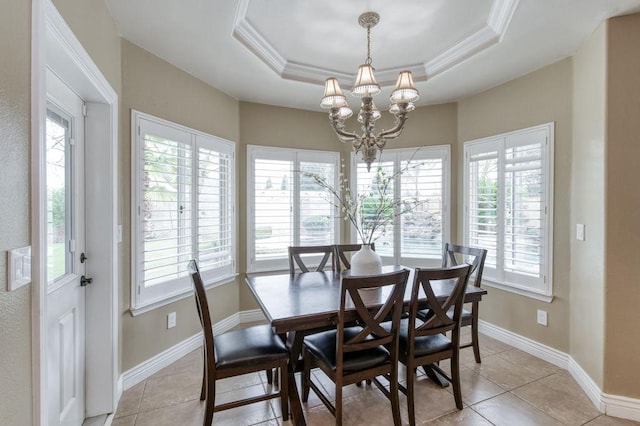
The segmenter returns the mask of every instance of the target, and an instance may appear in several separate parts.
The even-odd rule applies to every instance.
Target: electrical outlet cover
[[[31,246],[21,248],[10,250],[8,251],[7,260],[8,277],[7,284],[8,291],[12,291],[31,283]]]

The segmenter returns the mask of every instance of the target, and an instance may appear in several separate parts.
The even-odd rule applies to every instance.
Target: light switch
[[[585,239],[585,225],[583,224],[577,224],[576,227],[576,239],[582,241],[586,240]]]
[[[7,290],[12,291],[28,284],[31,282],[31,246],[10,250],[8,252],[7,266],[8,270]]]

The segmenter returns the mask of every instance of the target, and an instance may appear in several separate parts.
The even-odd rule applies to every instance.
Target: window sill
[[[527,297],[548,303],[552,302],[554,298],[553,294],[549,295],[533,291],[515,287],[508,285],[484,279],[482,281],[482,286],[490,287],[499,289],[508,292]]]
[[[192,296],[194,291],[191,289],[172,296],[166,299],[148,304],[135,307],[131,307],[129,311],[132,317],[138,316],[147,312],[149,312],[158,308]],[[235,281],[240,274],[236,273],[220,280],[211,282],[205,284],[205,289],[208,290],[230,283]]]

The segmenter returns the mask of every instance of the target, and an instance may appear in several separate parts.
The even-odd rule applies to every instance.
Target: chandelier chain
[[[365,62],[368,66],[369,65],[373,62],[372,61],[370,53],[370,38],[371,28],[369,25],[367,28],[367,56]]]

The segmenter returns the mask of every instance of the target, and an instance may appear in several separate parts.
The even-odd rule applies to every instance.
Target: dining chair
[[[334,249],[332,245],[327,245],[323,246],[289,246],[288,250],[289,252],[289,270],[292,275],[298,270],[301,272],[309,272],[312,270],[318,272],[323,271],[327,264],[328,263],[331,269],[334,270],[334,262],[333,258],[334,254]],[[312,267],[305,263],[302,256],[302,255],[321,255],[322,257],[318,265],[314,267]]]
[[[212,424],[214,412],[230,409],[245,405],[276,398],[280,398],[282,416],[285,422],[288,418],[288,381],[286,377],[280,377],[280,388],[278,392],[261,395],[221,404],[215,406],[215,388],[216,380],[257,372],[264,370],[269,371],[279,369],[281,375],[287,374],[287,369],[289,353],[283,341],[275,335],[269,325],[255,326],[225,333],[214,337],[209,307],[204,285],[195,260],[191,260],[188,265],[195,291],[196,306],[204,334],[204,372],[200,400],[206,401],[203,426],[208,426]]]
[[[334,255],[335,265],[335,269],[338,273],[344,268],[345,270],[351,268],[350,260],[352,256],[347,256],[347,252],[348,253],[356,252],[361,249],[362,245],[360,244],[339,244],[334,246],[335,250]],[[372,242],[371,249],[375,251],[375,246]]]
[[[427,365],[448,380],[452,385],[455,402],[458,409],[463,409],[459,370],[459,353],[460,323],[465,293],[471,266],[466,264],[443,269],[416,269],[412,286],[409,318],[402,320],[399,332],[399,361],[407,367],[407,386],[399,385],[399,389],[407,396],[408,417],[410,426],[415,425],[415,384],[417,367]],[[453,281],[453,287],[448,295],[438,297],[433,290],[432,281],[449,280]],[[429,307],[425,319],[421,320],[417,317],[419,299],[426,297]],[[435,363],[447,359],[451,360],[451,374],[447,375]],[[446,336],[447,331],[451,333],[450,338]],[[386,323],[384,328],[391,328]]]
[[[336,419],[336,425],[342,425],[342,388],[347,385],[361,382],[370,378],[390,401],[395,425],[401,425],[398,389],[398,334],[405,290],[409,271],[404,270],[378,275],[342,278],[340,292],[340,308],[337,319],[337,328],[305,337],[303,344],[304,370],[302,378],[302,400],[306,403],[311,388]],[[311,379],[310,370],[317,366],[335,384],[335,407],[329,399]],[[390,388],[385,387],[378,381],[377,376],[384,376],[389,380]],[[381,324],[390,315],[392,319],[388,328],[382,328]],[[359,325],[352,326],[356,319]]]
[[[442,266],[444,268],[465,263],[471,264],[470,276],[476,275],[473,279],[473,284],[476,288],[481,286],[482,276],[487,253],[487,249],[469,247],[445,243],[444,248]],[[481,363],[478,329],[479,309],[479,302],[471,302],[471,312],[463,308],[461,323],[462,327],[471,326],[471,341],[467,342],[461,343],[461,348],[473,347],[473,350],[476,363]],[[420,312],[417,317],[423,320],[427,312]]]

